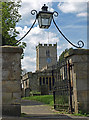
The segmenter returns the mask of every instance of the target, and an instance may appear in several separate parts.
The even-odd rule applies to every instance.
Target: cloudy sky
[[[46,5],[48,6],[50,11],[57,11],[59,15],[55,18],[54,16],[54,18],[57,24],[61,30],[70,40],[72,42],[77,45],[77,43],[79,40],[83,40],[85,44],[85,47],[83,48],[87,48],[87,4],[86,0],[82,0],[77,2],[74,1],[76,0],[63,0],[66,2],[62,2],[62,0],[57,0],[55,3],[54,0],[33,0],[33,2],[29,0],[22,0],[22,4],[21,2],[22,7],[19,10],[19,11],[22,16],[22,20],[17,24],[16,28],[20,33],[19,37],[18,35],[18,39],[20,38],[28,31],[35,19],[35,15],[31,15],[31,10],[35,9],[35,10],[39,11],[44,4],[48,4]],[[57,53],[58,57],[66,48],[68,48],[72,47],[58,32],[53,23],[52,21],[51,26],[49,29],[40,29],[38,25],[38,23],[37,21],[34,27],[31,31],[31,32],[22,40],[27,43],[27,46],[24,51],[24,58],[22,61],[22,68],[27,70],[28,71],[35,71],[36,69],[36,47],[38,44],[39,43],[51,43],[53,44],[57,42]]]

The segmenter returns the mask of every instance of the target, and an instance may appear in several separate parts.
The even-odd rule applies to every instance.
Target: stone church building
[[[57,73],[57,43],[55,44],[40,44],[37,46],[36,47],[36,71],[34,73],[30,72],[29,72],[22,76],[21,84],[22,84],[23,93],[22,97],[23,95],[25,96],[29,96],[29,92],[30,93],[29,91],[37,91],[41,92],[41,94],[48,94],[53,92],[54,83],[57,81],[57,76],[58,78]]]

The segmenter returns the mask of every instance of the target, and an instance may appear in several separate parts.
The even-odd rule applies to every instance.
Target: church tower
[[[43,68],[47,66],[51,66],[56,64],[57,62],[57,43],[55,44],[51,45],[53,44],[40,44],[37,46],[36,47],[36,69],[37,71],[42,69]]]

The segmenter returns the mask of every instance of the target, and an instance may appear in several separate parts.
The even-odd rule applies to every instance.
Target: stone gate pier
[[[21,112],[21,101],[20,103],[21,97],[21,88],[20,84],[21,76],[21,57],[22,49],[18,47],[8,46],[0,46],[0,49],[2,49],[2,53],[1,52],[0,50],[0,54],[2,54],[2,58],[2,62],[1,64],[0,62],[0,67],[2,63],[2,65],[2,115],[15,116],[20,116]]]
[[[74,49],[70,51],[66,54],[65,55],[66,60],[70,62],[72,66],[70,73],[71,71],[71,83],[73,87],[73,91],[72,100],[74,110],[77,114],[80,111],[87,112],[85,113],[89,112],[89,49]]]

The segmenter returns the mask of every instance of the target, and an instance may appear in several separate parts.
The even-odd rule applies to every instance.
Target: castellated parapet
[[[39,49],[39,47],[47,47],[45,46],[49,47],[53,47],[53,46],[57,47],[57,43],[55,44],[43,44],[39,43],[37,47],[36,45],[36,49]]]
[[[56,44],[42,44],[40,42],[38,46],[57,46],[57,42]]]

